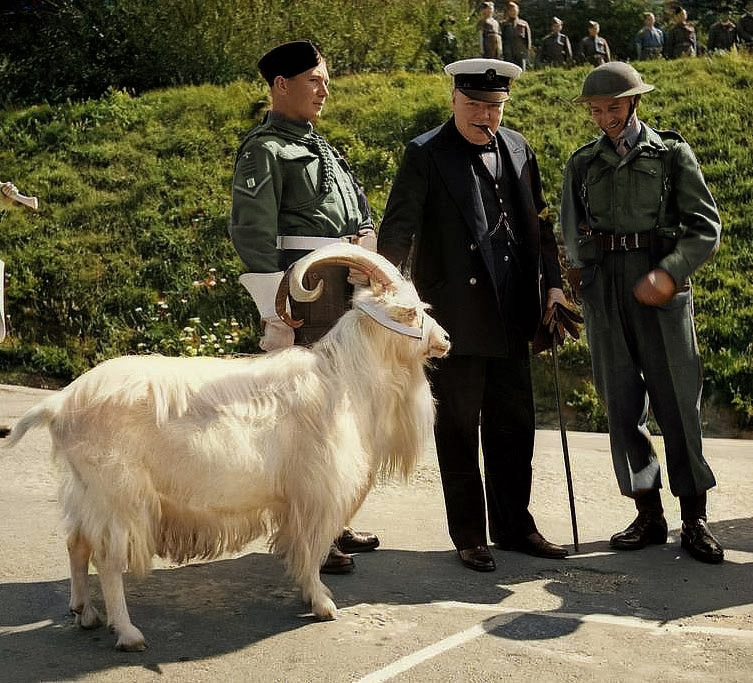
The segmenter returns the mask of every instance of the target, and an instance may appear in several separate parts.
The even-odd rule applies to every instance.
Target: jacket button
[[[475,243],[471,243],[470,245],[470,249],[471,251],[475,251],[477,249],[477,245]]]
[[[469,284],[471,285],[475,285],[477,284],[477,280],[475,277],[471,277],[469,280]]]
[[[507,255],[504,256],[504,261],[507,262],[509,261],[509,256]]]

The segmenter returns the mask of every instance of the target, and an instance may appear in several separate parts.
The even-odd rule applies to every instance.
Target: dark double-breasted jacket
[[[450,334],[455,355],[503,356],[508,354],[507,335],[512,325],[516,325],[526,339],[531,339],[541,318],[547,289],[561,286],[561,276],[552,223],[541,216],[545,206],[538,166],[534,153],[522,135],[508,128],[500,128],[496,133],[497,144],[511,171],[509,182],[515,207],[517,244],[512,245],[512,257],[516,263],[517,293],[513,308],[516,320],[509,320],[511,307],[497,287],[494,258],[480,186],[481,179],[472,162],[473,148],[462,138],[451,118],[447,123],[412,140],[407,146],[402,164],[395,180],[378,234],[378,250],[394,263],[405,266],[410,262],[411,275],[422,299],[432,306],[432,314]]]

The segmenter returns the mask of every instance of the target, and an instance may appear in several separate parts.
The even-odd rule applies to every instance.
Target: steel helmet
[[[628,97],[648,92],[654,90],[654,86],[644,83],[641,76],[633,66],[623,62],[613,61],[594,68],[588,75],[583,84],[581,95],[575,98],[573,102],[585,102],[598,98],[617,98]]]

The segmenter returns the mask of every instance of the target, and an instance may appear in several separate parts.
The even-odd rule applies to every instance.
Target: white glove
[[[263,350],[270,351],[281,348],[286,348],[294,344],[294,330],[285,323],[277,316],[275,302],[277,291],[284,274],[280,271],[271,273],[244,273],[238,279],[251,295],[259,312],[262,323],[263,335],[258,343]]]
[[[287,348],[294,345],[295,331],[278,317],[262,319],[264,335],[259,339],[259,347],[268,352],[283,348]]]
[[[377,236],[373,229],[366,228],[360,230],[354,238],[352,243],[362,247],[373,252],[377,252]],[[351,285],[358,286],[369,286],[369,280],[365,274],[358,270],[350,268],[347,280]]]
[[[12,182],[0,182],[0,199],[2,199],[3,203],[9,204],[13,204],[13,200],[11,199],[11,195],[19,193],[16,187]]]
[[[277,291],[285,273],[283,271],[268,273],[247,273],[240,275],[239,280],[245,289],[250,293],[253,298],[262,320],[277,318],[275,302]]]

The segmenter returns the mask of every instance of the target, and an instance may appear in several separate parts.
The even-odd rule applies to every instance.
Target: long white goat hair
[[[408,475],[431,438],[434,409],[423,365],[428,356],[444,355],[450,347],[444,331],[426,314],[411,285],[404,283],[397,288],[368,290],[360,295],[396,318],[423,319],[423,338],[412,338],[386,328],[361,310],[348,311],[325,337],[310,348],[296,347],[245,359],[126,357],[104,362],[26,413],[12,429],[7,445],[12,446],[32,427],[47,425],[51,433],[54,456],[65,465],[60,494],[69,530],[68,546],[71,560],[71,606],[85,628],[99,624],[100,618],[90,601],[87,580],[90,557],[98,568],[110,625],[117,634],[119,649],[143,650],[144,639],[127,614],[121,572],[147,573],[155,554],[181,562],[239,551],[252,539],[267,535],[317,616],[331,619],[337,610],[317,572],[333,539],[357,511],[379,473]]]

